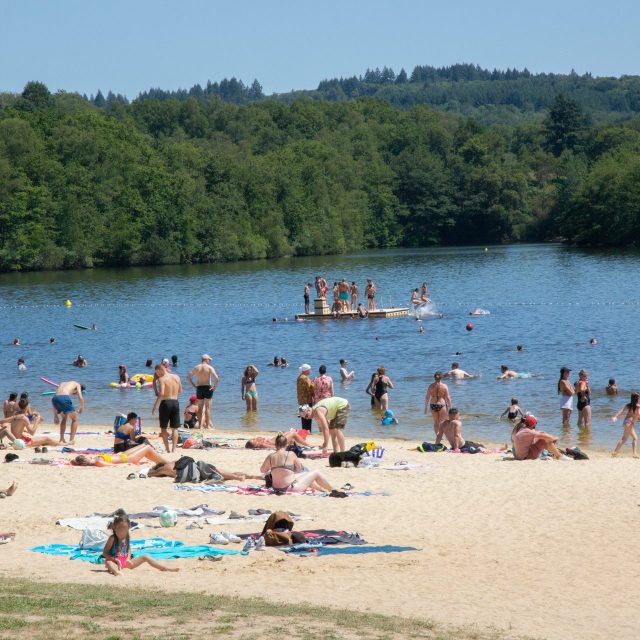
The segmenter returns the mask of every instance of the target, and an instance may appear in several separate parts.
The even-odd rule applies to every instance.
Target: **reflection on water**
[[[179,355],[178,373],[184,377],[204,352],[210,353],[221,379],[214,403],[214,423],[221,427],[254,431],[297,428],[296,367],[307,361],[315,372],[325,363],[339,393],[350,399],[352,410],[346,431],[368,438],[395,435],[417,441],[434,438],[431,418],[423,413],[425,391],[436,370],[448,370],[455,359],[467,371],[480,374],[480,378],[449,384],[454,404],[463,414],[465,436],[476,441],[508,441],[509,427],[496,419],[513,396],[539,419],[540,428],[562,436],[562,445],[613,446],[621,433],[619,426],[612,427],[609,418],[628,398],[628,390],[639,387],[634,351],[640,302],[628,289],[640,274],[640,260],[638,252],[586,251],[551,245],[535,246],[474,247],[376,251],[348,255],[259,261],[222,265],[199,265],[0,275],[0,393],[29,390],[36,406],[47,415],[49,399],[40,395],[47,388],[40,376],[55,380],[76,379],[88,385],[87,410],[81,421],[111,423],[115,413],[137,410],[148,425],[153,397],[151,391],[120,391],[107,387],[116,377],[118,363],[127,364],[130,373],[144,372],[145,360]],[[359,282],[361,291],[368,276],[378,285],[378,305],[408,305],[412,289],[425,281],[442,319],[426,318],[419,324],[412,318],[329,322],[292,321],[303,305],[303,285],[321,273],[331,282],[341,277]],[[590,371],[593,415],[591,431],[577,431],[574,411],[571,430],[562,431],[555,384],[561,365]],[[388,396],[399,425],[383,427],[364,390],[378,365],[384,365],[395,386]],[[261,370],[257,382],[260,399],[257,415],[247,414],[239,392],[242,370],[251,361]],[[346,386],[339,383],[339,358],[345,357],[358,376]],[[532,377],[497,382],[501,364]],[[276,354],[285,355],[292,366],[284,370],[266,366]],[[618,399],[604,394],[609,377],[615,377],[622,392]],[[473,317],[473,331],[465,330],[469,311],[477,307],[490,311],[490,315]],[[70,365],[79,352],[89,360],[89,367],[80,371]],[[76,330],[74,323],[89,326],[96,322],[98,332]],[[28,371],[17,373],[17,358],[25,358]],[[11,346],[14,336],[20,336],[23,346]],[[68,310],[63,304],[68,297],[74,304]],[[599,338],[596,347],[588,344],[592,337]]]

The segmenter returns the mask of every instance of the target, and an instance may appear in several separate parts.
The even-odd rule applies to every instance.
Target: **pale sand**
[[[503,462],[500,455],[422,454],[408,451],[409,442],[384,441],[386,465],[398,460],[429,464],[430,468],[407,471],[393,471],[347,468],[329,469],[326,461],[310,461],[308,466],[322,469],[338,488],[348,481],[358,489],[392,493],[390,497],[352,497],[345,499],[289,496],[269,497],[176,491],[170,479],[125,480],[134,467],[94,468],[60,468],[22,464],[0,465],[0,490],[16,479],[20,486],[15,496],[0,501],[0,530],[17,531],[17,540],[0,548],[0,574],[52,581],[128,585],[289,599],[391,614],[430,617],[444,624],[493,626],[510,631],[509,636],[522,634],[550,638],[637,638],[635,621],[640,583],[636,562],[640,546],[637,533],[640,529],[640,461],[631,459],[629,449],[616,461],[601,452],[586,462]],[[418,552],[310,558],[289,557],[277,550],[225,558],[221,563],[206,563],[194,559],[169,561],[182,567],[178,574],[160,573],[146,567],[113,578],[95,565],[28,552],[31,546],[54,543],[77,544],[81,532],[54,525],[58,518],[125,508],[130,512],[146,510],[163,503],[186,508],[200,503],[246,513],[249,508],[286,509],[315,518],[304,527],[358,530],[371,544],[416,545]],[[267,453],[260,451],[216,449],[191,453],[225,469],[255,471]],[[134,533],[134,537],[164,536],[194,544],[207,543],[209,532],[221,528],[207,525],[204,530],[187,530],[185,519],[174,529],[149,528]],[[78,445],[106,447],[109,441],[104,437],[81,436]],[[256,531],[261,525],[241,522],[231,528],[238,533]],[[19,453],[23,459],[37,456],[32,451]]]

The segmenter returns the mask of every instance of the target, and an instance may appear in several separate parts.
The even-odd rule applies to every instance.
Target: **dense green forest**
[[[422,104],[401,109],[380,98],[362,97],[344,101],[263,99],[258,83],[240,88],[255,95],[247,104],[235,104],[214,93],[198,96],[144,95],[130,103],[120,96],[95,96],[92,100],[70,93],[51,94],[41,82],[29,82],[20,95],[0,94],[0,270],[73,268],[106,265],[189,263],[342,252],[370,247],[546,240],[560,236],[577,243],[634,245],[640,205],[640,121],[632,119],[616,124],[594,124],[590,111],[571,97],[556,93],[542,117],[512,125],[483,123]]]
[[[416,66],[409,75],[403,68],[397,74],[389,67],[367,69],[363,75],[323,80],[315,90],[305,90],[273,95],[269,98],[289,102],[301,98],[337,102],[363,97],[376,97],[402,109],[425,104],[442,111],[472,117],[483,124],[517,124],[527,120],[541,119],[560,93],[579,103],[596,123],[609,123],[635,116],[640,112],[640,76],[606,77],[594,77],[590,74],[558,74],[548,73],[532,74],[527,69],[487,70],[471,64],[458,64],[447,67]],[[154,89],[141,93],[137,99],[175,99],[183,101],[191,97],[204,101],[212,95],[236,104],[245,104],[265,99],[262,87],[256,79],[250,86],[234,78],[192,87],[188,90],[169,91]],[[99,92],[94,101],[97,106],[104,106],[105,102],[124,97],[111,94],[106,98]]]

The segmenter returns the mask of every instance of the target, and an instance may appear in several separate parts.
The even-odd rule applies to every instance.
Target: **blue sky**
[[[640,74],[640,1],[626,0],[594,3],[574,0],[540,0],[524,3],[502,0],[439,2],[412,0],[229,0],[225,2],[214,0],[0,0],[0,91],[20,92],[28,80],[43,80],[51,89],[95,93],[98,88],[135,97],[139,91],[152,87],[174,89],[234,76],[249,83],[257,77],[267,93],[315,87],[322,78],[360,74],[368,67],[385,66],[409,71],[417,64],[445,65],[467,61],[489,68],[526,67],[535,72],[591,71],[594,75]]]

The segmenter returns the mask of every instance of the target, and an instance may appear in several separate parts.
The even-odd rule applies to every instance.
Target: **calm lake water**
[[[542,429],[561,434],[561,423],[556,386],[560,366],[572,367],[572,382],[580,368],[588,370],[593,391],[593,423],[591,433],[564,432],[563,442],[612,447],[622,428],[607,418],[628,399],[628,391],[639,387],[637,364],[638,297],[634,288],[640,276],[640,254],[620,252],[589,252],[553,245],[489,247],[375,251],[346,256],[300,258],[230,264],[0,275],[0,394],[29,390],[36,405],[50,421],[49,398],[39,395],[50,388],[38,378],[77,379],[88,386],[87,407],[81,423],[111,423],[116,412],[138,411],[147,426],[158,425],[150,415],[154,397],[150,390],[123,391],[107,387],[117,376],[117,364],[126,363],[131,374],[145,371],[145,360],[178,355],[177,373],[184,377],[204,352],[211,354],[222,381],[214,397],[214,423],[226,429],[275,430],[298,426],[295,384],[299,365],[307,361],[315,371],[324,362],[335,381],[337,394],[348,398],[353,406],[347,433],[370,437],[391,435],[417,442],[433,437],[431,418],[423,414],[424,394],[435,370],[448,370],[452,360],[481,377],[450,385],[453,402],[465,416],[464,433],[470,440],[507,442],[509,427],[496,419],[514,395],[539,418]],[[418,322],[413,318],[294,322],[294,313],[302,311],[302,289],[318,272],[331,282],[342,277],[358,282],[362,291],[367,277],[373,277],[384,305],[407,305],[411,290],[425,280],[443,318]],[[401,424],[382,428],[364,392],[372,371],[383,363],[396,388],[390,393],[390,404]],[[240,377],[248,362],[258,366],[259,412],[248,419],[240,395]],[[343,356],[357,373],[357,379],[344,387],[339,384],[339,359]],[[503,363],[532,377],[508,381],[495,380]],[[609,377],[615,377],[623,395],[614,401],[603,394]],[[286,356],[291,366],[285,370],[266,366],[276,354]],[[80,371],[70,364],[79,353],[88,358],[89,367]],[[489,316],[469,318],[468,312],[477,306],[492,312]],[[98,326],[96,332],[76,329],[74,323]],[[17,372],[18,357],[24,357],[29,370]],[[19,335],[23,346],[11,346],[14,337]],[[181,409],[191,392],[188,388],[181,399]],[[74,302],[69,310],[63,305],[67,297]],[[524,352],[516,352],[517,343],[524,344]],[[475,330],[464,330],[470,320]],[[55,335],[58,344],[47,343]]]

